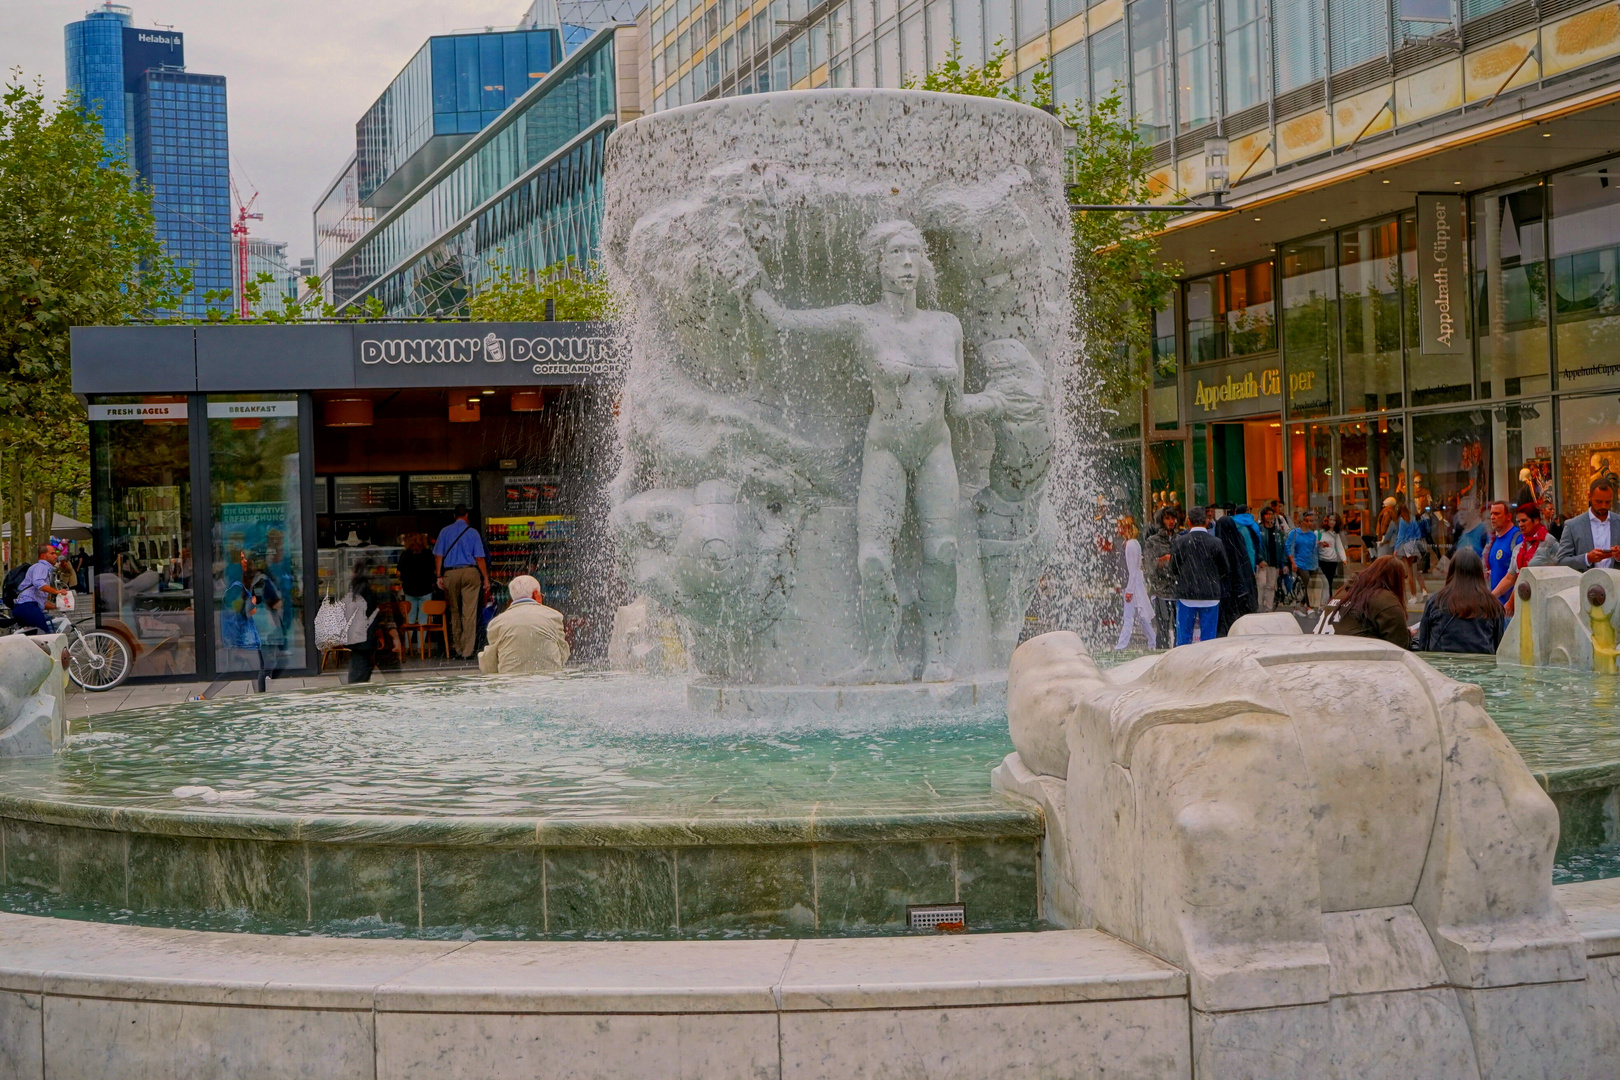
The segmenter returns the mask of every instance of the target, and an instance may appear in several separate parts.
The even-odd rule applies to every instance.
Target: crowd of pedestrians
[[[1367,521],[1304,510],[1293,520],[1276,499],[1254,513],[1249,506],[1161,508],[1144,533],[1129,516],[1117,523],[1125,559],[1124,608],[1117,648],[1126,649],[1139,633],[1151,649],[1225,636],[1237,620],[1252,612],[1292,611],[1318,633],[1379,638],[1408,649],[1465,653],[1494,653],[1511,614],[1519,572],[1530,565],[1613,566],[1620,557],[1620,530],[1612,530],[1613,482],[1601,478],[1591,486],[1589,512],[1549,528],[1537,503],[1490,505],[1489,526],[1453,533],[1445,517],[1429,507],[1416,516],[1402,500],[1388,499],[1378,516],[1376,537],[1360,537],[1364,561],[1357,570],[1350,548]],[[1444,585],[1431,593],[1423,578],[1430,569],[1444,573]]]

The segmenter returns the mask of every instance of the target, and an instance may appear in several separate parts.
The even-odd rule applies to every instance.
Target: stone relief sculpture
[[[0,639],[0,758],[47,756],[62,742],[64,719],[64,676],[59,660],[58,635],[40,637],[7,636]]]
[[[1529,566],[1522,569],[1515,590],[1515,610],[1497,650],[1497,664],[1510,667],[1559,666],[1611,675],[1617,673],[1617,629],[1620,625],[1620,571],[1598,567],[1581,571],[1558,565]]]
[[[1050,116],[1009,102],[916,92],[862,90],[750,96],[639,118],[608,140],[604,251],[611,277],[632,313],[619,418],[622,458],[609,495],[622,575],[682,624],[693,669],[705,685],[803,687],[996,682],[1016,641],[1053,529],[1043,509],[1054,444],[1054,371],[1068,360],[1068,214],[1062,174],[1062,129]]]
[[[1009,672],[1009,722],[1016,751],[993,774],[996,787],[1039,802],[1046,816],[1046,915],[1062,925],[1096,927],[1176,963],[1190,974],[1194,1074],[1267,1078],[1417,1077],[1468,1080],[1587,1075],[1586,947],[1551,891],[1558,811],[1486,711],[1480,688],[1445,678],[1415,655],[1377,640],[1294,634],[1243,634],[1099,671],[1076,634],[1044,634],[1018,647]]]

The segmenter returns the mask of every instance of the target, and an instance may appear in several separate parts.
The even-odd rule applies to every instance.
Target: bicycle
[[[120,636],[105,630],[80,631],[67,616],[58,616],[52,623],[54,632],[70,639],[62,653],[63,667],[72,681],[86,692],[104,692],[119,686],[128,677],[133,659],[129,645]],[[18,627],[10,632],[25,634],[38,633],[33,627]]]

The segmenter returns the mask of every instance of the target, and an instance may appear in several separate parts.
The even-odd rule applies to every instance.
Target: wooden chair
[[[445,655],[450,656],[447,614],[447,602],[442,600],[429,600],[422,603],[423,623],[414,625],[420,631],[419,659],[426,660],[426,644],[430,634],[441,633]]]

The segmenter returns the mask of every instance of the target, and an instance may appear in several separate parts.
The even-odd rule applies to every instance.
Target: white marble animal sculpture
[[[1009,716],[1015,751],[995,772],[996,786],[1040,802],[1047,820],[1047,916],[1066,925],[1096,927],[1183,967],[1190,974],[1194,1075],[1203,1078],[1495,1080],[1585,1076],[1587,1030],[1584,944],[1551,892],[1551,872],[1559,825],[1555,807],[1483,707],[1480,689],[1445,678],[1415,655],[1378,640],[1293,634],[1232,637],[1147,657],[1107,672],[1097,669],[1077,635],[1058,631],[1020,645],[1010,667]]]

